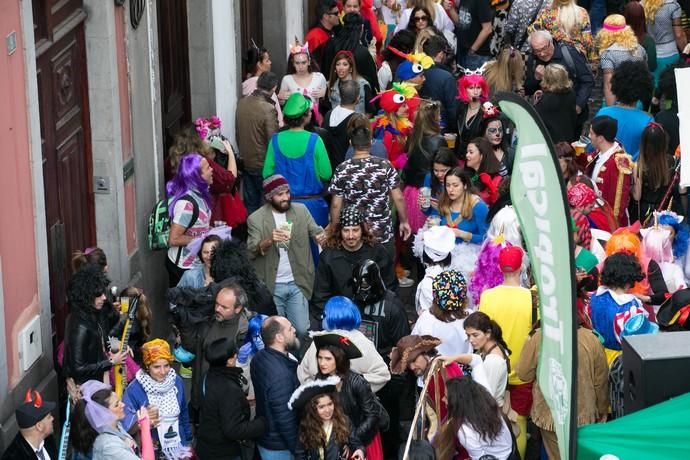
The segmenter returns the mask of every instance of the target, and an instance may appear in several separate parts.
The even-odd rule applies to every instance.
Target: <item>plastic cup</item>
[[[575,151],[575,155],[578,156],[584,153],[587,146],[588,145],[580,141],[576,141],[571,144]]]
[[[124,314],[128,313],[128,312],[130,305],[130,298],[126,296],[122,296],[121,298],[120,296],[120,312]]]
[[[448,148],[453,149],[454,149],[456,144],[457,134],[451,133],[446,133],[444,135]]]

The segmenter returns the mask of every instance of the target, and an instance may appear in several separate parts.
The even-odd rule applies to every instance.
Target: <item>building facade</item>
[[[223,121],[223,134],[234,140],[234,113],[243,77],[242,54],[251,39],[270,50],[275,72],[282,73],[286,67],[287,43],[303,37],[311,0],[0,0],[0,28],[5,46],[0,55],[0,130],[4,143],[1,153],[0,188],[0,340],[4,345],[0,351],[0,453],[17,432],[14,410],[29,387],[40,390],[46,399],[57,400],[60,385],[59,366],[54,361],[67,318],[66,290],[72,271],[70,262],[73,251],[98,246],[108,254],[109,277],[120,289],[131,284],[144,289],[158,318],[165,318],[167,307],[163,299],[167,280],[162,252],[149,252],[146,239],[148,216],[157,200],[164,196],[163,167],[172,132],[200,116],[218,115]],[[167,320],[155,321],[154,334],[162,336]]]

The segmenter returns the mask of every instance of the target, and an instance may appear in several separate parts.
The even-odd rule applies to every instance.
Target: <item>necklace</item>
[[[446,214],[446,216],[447,226],[453,228],[458,228],[458,226],[462,221],[463,220],[462,211],[458,211],[458,215],[454,220],[451,216],[452,208],[452,203]],[[461,204],[465,205],[464,204],[464,196],[463,196]],[[464,206],[461,206],[461,210],[462,208]]]

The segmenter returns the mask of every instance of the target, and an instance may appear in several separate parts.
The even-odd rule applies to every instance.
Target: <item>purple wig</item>
[[[498,259],[500,251],[505,247],[514,246],[509,242],[497,243],[491,240],[487,240],[480,251],[475,268],[474,275],[471,280],[469,286],[469,291],[473,302],[477,305],[479,305],[481,294],[486,290],[497,286],[503,283],[504,279],[503,274],[499,266]]]
[[[193,191],[200,195],[210,208],[211,202],[209,189],[209,185],[203,178],[201,174],[201,163],[204,157],[194,151],[183,156],[178,167],[177,173],[166,185],[167,196],[170,200],[168,208],[171,219],[173,218],[174,208],[177,201],[184,195],[191,191]]]

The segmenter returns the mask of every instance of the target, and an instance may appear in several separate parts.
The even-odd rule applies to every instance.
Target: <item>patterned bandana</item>
[[[167,341],[160,339],[155,339],[145,343],[141,348],[143,361],[143,365],[147,367],[159,359],[164,359],[170,362],[174,361],[174,358],[170,351],[170,347]]]
[[[340,223],[341,227],[359,226],[364,222],[364,218],[361,212],[355,207],[355,206],[351,205],[346,207],[341,211],[340,218]]]
[[[567,193],[568,201],[571,207],[577,208],[581,208],[585,207],[594,203],[596,199],[596,195],[594,191],[586,185],[582,183],[577,183],[570,188]]]
[[[465,278],[461,273],[454,270],[448,270],[441,273],[434,278],[432,283],[433,297],[434,302],[442,311],[455,311],[462,310],[467,296],[467,286]]]

